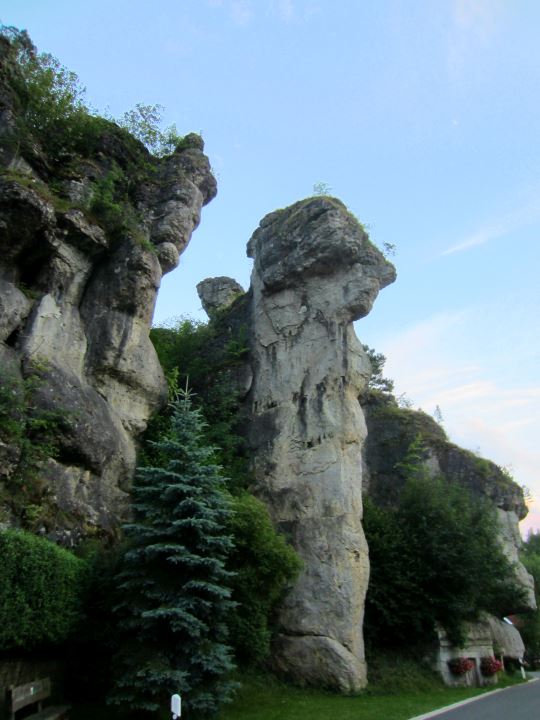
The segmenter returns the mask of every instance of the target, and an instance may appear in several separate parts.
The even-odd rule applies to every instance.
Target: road
[[[439,711],[421,716],[426,720],[432,717],[437,720],[538,720],[540,716],[540,680],[509,688],[500,692],[493,693],[460,707],[444,712]]]

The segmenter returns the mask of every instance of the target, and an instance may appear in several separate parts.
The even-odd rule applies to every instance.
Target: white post
[[[179,694],[173,694],[171,697],[171,706],[172,720],[176,720],[181,717],[181,698]]]

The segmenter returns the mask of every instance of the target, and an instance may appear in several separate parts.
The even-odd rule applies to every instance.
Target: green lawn
[[[243,685],[234,703],[220,714],[220,720],[405,720],[424,713],[477,695],[495,688],[454,689],[442,688],[419,691],[408,691],[392,694],[372,690],[355,697],[346,697],[325,692],[295,688],[266,676],[242,676]],[[521,681],[520,677],[502,677],[497,687],[504,687]]]
[[[269,675],[243,674],[237,678],[243,683],[234,702],[221,713],[218,720],[408,720],[413,717],[482,693],[495,688],[450,689],[434,685],[419,691],[397,689],[395,693],[384,683],[385,687],[375,687],[355,697],[345,697],[328,692],[296,688]],[[116,708],[99,705],[73,705],[69,720],[121,720],[121,715]],[[502,676],[496,688],[506,687],[523,681],[520,676]],[[170,720],[170,713],[164,710],[160,720]]]

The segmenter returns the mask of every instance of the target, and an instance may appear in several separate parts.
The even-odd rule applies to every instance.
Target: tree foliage
[[[188,382],[195,392],[193,399],[206,419],[205,440],[216,448],[215,457],[227,476],[227,486],[232,495],[232,513],[229,527],[234,539],[234,548],[229,558],[228,568],[234,572],[232,580],[233,596],[236,606],[230,613],[228,622],[231,630],[231,641],[238,661],[244,664],[259,664],[268,656],[273,626],[273,613],[287,586],[296,577],[300,562],[294,550],[274,528],[265,506],[245,491],[250,479],[244,444],[236,426],[239,410],[238,393],[230,376],[243,360],[247,347],[244,331],[222,333],[219,318],[207,324],[183,318],[172,327],[152,329],[151,335],[161,363],[175,388]],[[152,419],[147,437],[155,438],[168,431],[170,417],[167,411]],[[161,464],[160,443],[147,442],[143,450],[143,462]]]
[[[230,526],[235,542],[228,566],[234,573],[232,582],[233,598],[237,605],[229,620],[231,639],[238,661],[244,664],[259,664],[269,656],[272,631],[271,620],[274,609],[283,596],[285,588],[294,580],[300,569],[301,563],[295,551],[273,527],[266,507],[258,500],[247,492],[243,492],[238,496],[233,498],[231,522]]]
[[[158,104],[152,105],[137,103],[134,108],[124,113],[117,121],[120,126],[126,129],[146,146],[153,155],[160,157],[170,154],[182,143],[183,138],[178,132],[174,124],[164,129],[162,127],[162,114],[164,107]]]
[[[462,621],[477,619],[482,611],[499,615],[507,613],[523,604],[523,592],[516,583],[513,568],[502,551],[497,536],[497,520],[494,510],[488,504],[473,496],[464,488],[439,477],[431,477],[426,469],[421,439],[417,437],[399,468],[406,480],[396,507],[387,509],[378,508],[368,499],[365,510],[364,525],[371,556],[371,577],[366,609],[366,633],[371,640],[388,644],[410,643],[429,636],[437,624],[443,626],[454,643],[459,645],[463,640]]]
[[[183,393],[174,406],[171,433],[158,443],[160,452],[168,459],[166,467],[149,467],[140,469],[133,490],[133,521],[123,528],[130,544],[117,579],[120,596],[116,611],[120,628],[123,632],[123,647],[117,659],[118,675],[112,702],[154,712],[176,691],[182,694],[192,717],[211,715],[228,699],[234,686],[227,677],[233,666],[228,645],[227,619],[233,607],[230,597],[231,574],[224,567],[232,546],[232,540],[226,529],[231,513],[219,468],[212,463],[212,449],[205,444],[202,436],[203,424],[200,411],[193,408],[188,393]]]
[[[369,389],[389,394],[394,393],[394,381],[383,376],[383,372],[386,358],[382,353],[378,353],[367,345],[363,344],[362,346],[367,355],[371,365],[372,371],[368,385]]]
[[[249,480],[249,474],[243,439],[236,428],[239,408],[238,392],[234,385],[231,374],[241,361],[246,347],[243,331],[228,337],[228,341],[224,344],[220,338],[219,320],[207,324],[182,317],[171,327],[152,328],[150,336],[155,347],[161,364],[167,376],[177,372],[177,384],[182,388],[188,383],[193,392],[193,402],[202,412],[206,422],[204,431],[207,442],[216,448],[216,462],[224,468],[230,490],[245,488]],[[166,410],[151,422],[146,436],[148,440],[153,440],[166,428],[168,414]],[[156,448],[146,445],[142,462],[152,461],[151,457]]]

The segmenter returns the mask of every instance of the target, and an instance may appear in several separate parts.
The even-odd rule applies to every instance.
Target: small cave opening
[[[36,246],[28,253],[28,248],[24,255],[20,254],[17,260],[17,265],[19,273],[19,279],[18,284],[27,294],[34,293],[38,293],[44,290],[43,285],[44,278],[49,263],[54,254],[54,248],[49,243],[46,238],[41,238],[40,242],[36,242]]]
[[[5,344],[10,347],[15,348],[21,333],[21,325],[17,326],[5,340]]]
[[[19,283],[26,291],[38,291],[39,280],[43,269],[44,261],[44,257],[38,258],[29,258],[24,264],[21,269]]]

